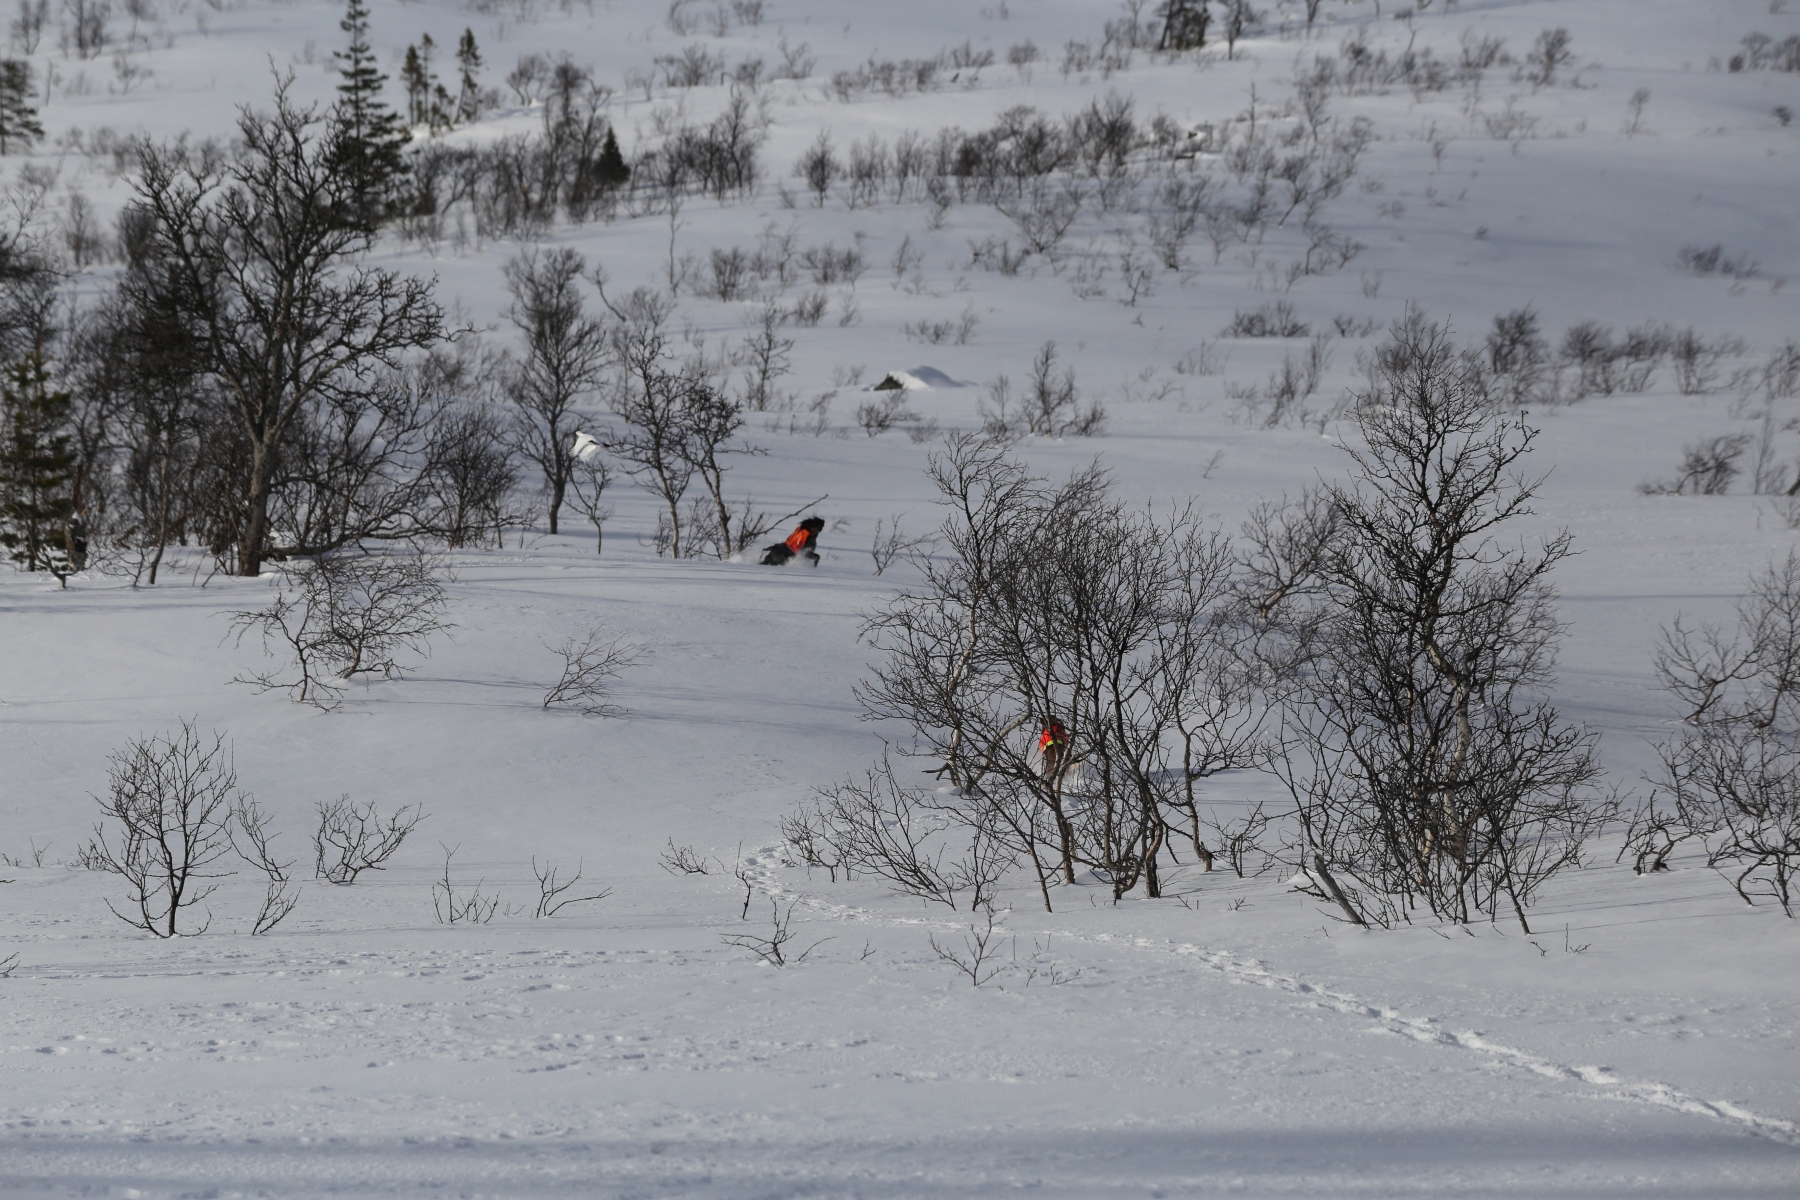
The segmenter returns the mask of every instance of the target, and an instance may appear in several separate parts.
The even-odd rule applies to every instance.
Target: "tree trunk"
[[[271,487],[272,448],[269,442],[260,441],[253,444],[245,523],[239,540],[239,558],[237,574],[244,577],[254,577],[260,574],[264,547],[267,537],[268,515]]]

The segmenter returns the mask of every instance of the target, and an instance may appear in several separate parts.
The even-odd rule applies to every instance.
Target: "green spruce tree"
[[[38,119],[36,108],[31,104],[32,96],[31,68],[29,62],[9,59],[0,62],[0,156],[15,146],[27,147],[44,136],[44,130]]]
[[[50,373],[41,356],[34,354],[9,367],[0,388],[0,546],[28,571],[49,570],[64,581],[86,553],[77,529],[74,496],[76,456],[70,431],[71,394],[52,387]]]
[[[379,71],[368,41],[368,11],[361,0],[350,0],[340,28],[350,36],[349,48],[335,54],[340,64],[339,98],[333,110],[332,134],[335,148],[335,167],[344,173],[358,209],[357,220],[372,227],[392,208],[409,168],[402,151],[410,138],[399,117],[381,98],[386,76]]]
[[[457,110],[457,120],[461,123],[471,123],[478,119],[480,112],[480,97],[478,75],[482,61],[472,29],[466,28],[458,44],[457,57],[460,73],[460,87]]]
[[[436,44],[427,32],[422,35],[420,42],[407,48],[401,71],[401,82],[407,93],[409,123],[414,127],[432,124],[434,93],[442,90],[432,69],[431,62]]]
[[[630,170],[620,151],[613,129],[609,125],[595,169],[595,181],[604,192],[615,189],[626,183],[630,177]]]

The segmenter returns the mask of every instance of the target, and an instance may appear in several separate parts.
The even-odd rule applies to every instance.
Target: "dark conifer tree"
[[[45,135],[38,118],[36,109],[32,104],[31,64],[22,60],[0,60],[0,154],[5,154],[14,146],[28,146]]]
[[[457,109],[457,120],[461,123],[470,123],[478,119],[480,110],[480,98],[478,76],[482,61],[472,29],[465,28],[458,45],[457,56],[460,72],[460,90]]]
[[[77,459],[70,430],[71,394],[52,387],[49,371],[40,355],[33,354],[10,367],[0,388],[0,546],[28,571],[49,570],[65,580],[85,556],[85,545],[76,526],[73,490]]]
[[[607,131],[595,170],[596,181],[602,190],[610,190],[623,185],[630,179],[630,169],[623,159],[613,131],[610,126]]]
[[[332,121],[337,167],[346,176],[362,222],[372,226],[391,208],[409,167],[402,152],[410,137],[399,117],[381,98],[386,76],[379,71],[367,39],[369,13],[362,0],[350,0],[340,28],[350,36],[349,48],[337,53],[342,79]]]
[[[401,82],[407,93],[409,123],[413,126],[432,124],[434,93],[442,91],[431,65],[435,44],[430,34],[422,34],[419,44],[408,46],[401,70]]]

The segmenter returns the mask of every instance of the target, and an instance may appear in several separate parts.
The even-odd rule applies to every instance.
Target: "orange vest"
[[[1059,725],[1054,724],[1043,730],[1040,739],[1040,750],[1044,750],[1054,745],[1067,745],[1066,731]]]
[[[812,532],[803,527],[793,532],[785,543],[791,551],[797,554],[807,550],[813,538]]]

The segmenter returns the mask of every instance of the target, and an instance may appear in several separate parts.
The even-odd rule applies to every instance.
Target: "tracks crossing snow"
[[[1700,1098],[1662,1082],[1635,1079],[1604,1066],[1565,1063],[1496,1041],[1477,1031],[1452,1029],[1439,1018],[1411,1016],[1393,1008],[1279,973],[1228,952],[1210,949],[1191,943],[1060,930],[1061,939],[1188,957],[1238,983],[1270,989],[1308,1006],[1369,1021],[1382,1030],[1424,1044],[1465,1051],[1504,1065],[1580,1086],[1596,1099],[1637,1103],[1720,1120],[1754,1135],[1788,1146],[1800,1146],[1800,1124],[1755,1112],[1730,1101]],[[817,911],[848,919],[893,926],[935,926],[947,931],[960,928],[948,922],[918,918],[887,918],[854,906],[823,902],[782,887],[769,871],[760,872],[768,892],[802,900]],[[771,862],[777,857],[776,847],[764,847],[757,856]]]

